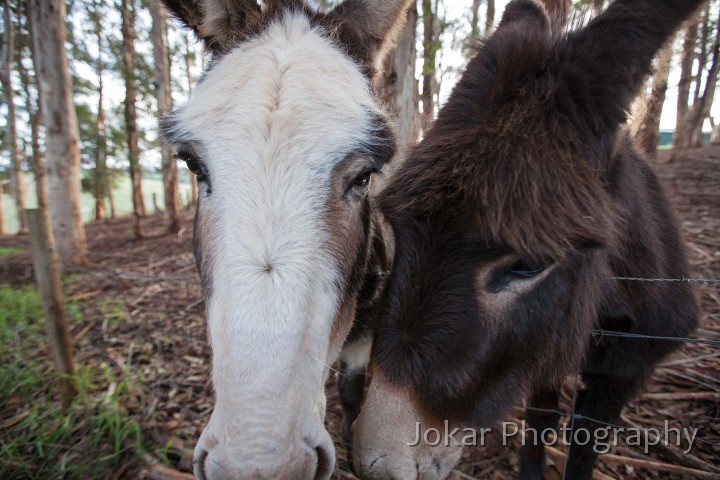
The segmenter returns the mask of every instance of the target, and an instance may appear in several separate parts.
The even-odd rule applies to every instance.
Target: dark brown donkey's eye
[[[532,260],[522,259],[513,264],[510,270],[510,274],[519,278],[531,278],[538,275],[548,268],[550,264],[549,262],[538,260]]]
[[[486,288],[492,293],[499,293],[514,282],[533,278],[539,275],[549,268],[553,263],[552,261],[540,259],[521,259],[497,271]]]

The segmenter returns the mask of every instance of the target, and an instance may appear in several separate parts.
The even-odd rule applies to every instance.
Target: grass
[[[23,249],[22,248],[14,247],[0,247],[0,257],[2,256],[14,254],[22,251]]]
[[[0,286],[0,344],[0,479],[63,479],[108,478],[126,463],[137,465],[143,452],[152,451],[163,459],[163,449],[155,447],[145,440],[140,423],[129,414],[130,409],[137,409],[139,401],[127,371],[117,377],[104,364],[80,368],[74,376],[80,393],[68,411],[63,413],[52,381],[57,378],[50,363],[44,342],[43,308],[36,288]],[[111,322],[120,322],[126,318],[121,306],[110,301],[99,306]],[[74,325],[83,321],[79,304],[70,302],[68,306],[69,322]]]

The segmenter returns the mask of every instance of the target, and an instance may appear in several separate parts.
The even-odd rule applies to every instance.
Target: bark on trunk
[[[4,210],[4,187],[1,181],[0,184],[0,235],[5,235],[6,231],[5,229]]]
[[[482,0],[474,0],[471,9],[471,29],[470,38],[474,40],[480,39],[479,20],[479,8]]]
[[[433,10],[432,0],[422,0],[422,10],[424,31],[423,38],[423,89],[421,97],[423,107],[422,124],[423,132],[427,132],[431,125],[434,118],[434,104],[435,82],[436,58],[437,49],[436,34],[436,14]]]
[[[149,2],[152,20],[152,34],[155,65],[155,74],[157,87],[156,94],[158,110],[158,120],[167,112],[171,110],[172,104],[169,61],[167,42],[167,15],[164,8],[159,1],[155,0]],[[174,154],[171,147],[163,142],[161,148],[165,214],[168,232],[175,233],[180,230],[180,199],[178,183],[178,172],[177,163],[174,158]]]
[[[414,4],[407,13],[407,22],[399,38],[395,50],[389,54],[384,63],[384,71],[377,90],[395,121],[400,148],[404,148],[417,142],[420,129],[420,117],[418,109],[418,82],[415,76],[415,69],[417,53],[415,43],[418,18],[418,12]]]
[[[142,219],[145,215],[145,208],[142,187],[142,172],[140,164],[139,137],[137,129],[136,98],[135,63],[134,58],[135,54],[134,41],[134,10],[134,0],[121,0],[122,30],[122,51],[124,66],[125,93],[124,110],[128,147],[129,168],[132,186],[134,225],[134,233],[137,238],[141,238],[144,234],[143,230]]]
[[[193,81],[191,67],[192,62],[191,53],[190,33],[185,33],[185,64],[187,81],[188,97],[192,97]],[[197,205],[198,197],[198,185],[195,176],[191,174],[190,176],[191,192],[191,205]]]
[[[683,45],[681,65],[681,76],[678,87],[677,117],[675,130],[673,138],[673,150],[671,156],[673,160],[681,157],[689,144],[690,130],[688,125],[689,121],[689,103],[690,91],[693,78],[692,70],[695,57],[695,48],[697,39],[699,18],[698,13],[688,21]]]
[[[657,63],[656,70],[653,76],[652,89],[646,104],[644,117],[640,124],[637,134],[638,143],[642,150],[652,157],[656,156],[660,135],[660,120],[668,86],[668,80],[674,49],[673,41],[670,41],[661,52]]]
[[[486,19],[485,30],[484,35],[485,37],[489,36],[492,32],[494,28],[495,16],[495,4],[494,0],[487,0]]]
[[[711,145],[720,145],[720,123],[716,125],[715,125],[712,132],[710,140]]]
[[[9,0],[4,1],[4,22],[2,66],[0,70],[0,78],[8,111],[5,135],[6,145],[10,155],[11,165],[11,177],[12,191],[16,206],[20,233],[27,233],[27,226],[25,208],[25,181],[23,167],[23,158],[19,151],[16,122],[15,94],[12,79],[12,72],[14,67],[15,45],[14,25]]]
[[[712,64],[707,74],[704,91],[698,101],[694,104],[691,116],[690,129],[690,147],[698,147],[702,145],[703,137],[703,127],[706,119],[709,118],[713,103],[720,70],[720,20],[718,20],[715,37],[712,47]]]
[[[31,167],[35,176],[36,193],[38,208],[44,211],[48,211],[48,201],[46,171],[44,156],[40,146],[40,132],[41,126],[44,121],[41,106],[39,99],[35,101],[32,96],[30,90],[31,78],[21,62],[18,62],[18,71],[22,84],[29,117],[29,122],[31,129],[31,142],[32,156],[30,160]],[[32,37],[32,26],[30,14],[30,2],[26,6],[27,30]],[[29,38],[28,41],[32,59],[36,57],[33,42]],[[35,88],[39,95],[41,88],[41,84],[37,76],[35,76]]]
[[[97,66],[98,84],[98,109],[96,121],[95,175],[95,216],[96,220],[101,220],[105,218],[105,200],[108,195],[108,183],[106,161],[106,156],[107,148],[106,137],[107,133],[106,129],[104,107],[104,84],[103,80],[104,66],[102,55],[104,50],[103,45],[102,21],[99,13],[96,9],[95,15],[98,52]]]
[[[65,46],[66,35],[65,22],[66,14],[64,0],[31,0],[33,23],[32,34],[35,53],[35,71],[40,83],[40,102],[44,115],[46,131],[45,142],[47,161],[47,175],[50,213],[59,256],[63,266],[87,264],[85,235],[80,202],[80,168],[79,131],[72,95],[72,81],[69,73],[67,52]]]

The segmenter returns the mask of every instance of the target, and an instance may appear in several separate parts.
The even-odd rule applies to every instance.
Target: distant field
[[[123,176],[118,182],[117,187],[113,189],[116,206],[119,215],[125,215],[132,211],[131,183],[128,176]],[[164,208],[164,196],[162,182],[158,177],[154,178],[144,178],[142,184],[146,208],[149,214],[154,211],[152,196],[154,192],[157,196],[157,203],[160,208]],[[4,207],[5,231],[10,234],[16,233],[18,229],[17,213],[14,200],[7,191],[4,195]],[[91,194],[83,192],[81,197],[83,217],[87,222],[94,219],[95,200]],[[26,204],[27,208],[37,207],[34,178],[27,174],[26,191]],[[183,177],[181,174],[180,193],[183,204],[187,203],[190,196],[191,188],[189,182],[182,183]],[[108,216],[110,211],[108,202],[106,202]]]

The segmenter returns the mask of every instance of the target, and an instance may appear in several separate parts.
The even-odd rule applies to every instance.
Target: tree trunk
[[[660,135],[660,122],[663,106],[665,102],[668,85],[668,80],[674,49],[674,38],[665,47],[661,52],[658,58],[656,70],[653,76],[652,89],[645,106],[644,117],[640,123],[636,137],[639,145],[642,150],[652,157],[656,156]]]
[[[48,166],[47,172],[50,213],[59,256],[63,265],[87,264],[85,235],[80,202],[80,167],[79,130],[72,95],[72,81],[69,73],[67,52],[65,46],[66,34],[65,23],[66,13],[64,0],[30,0],[32,7],[32,32],[35,54],[34,62],[36,75],[41,86],[39,96],[44,114],[46,131],[45,142]]]
[[[485,37],[489,36],[492,32],[494,28],[495,16],[495,0],[487,0],[486,19],[485,30],[484,35]]]
[[[134,0],[121,0],[122,30],[122,53],[124,65],[125,96],[124,105],[124,113],[127,135],[129,168],[132,186],[134,225],[134,233],[136,238],[141,238],[143,234],[142,219],[145,215],[145,208],[142,187],[142,170],[140,164],[139,140],[137,128],[136,99],[135,60],[134,31],[134,9]]]
[[[711,145],[720,145],[720,123],[714,126],[711,136],[710,141]]]
[[[702,146],[703,134],[702,128],[705,123],[705,119],[709,118],[715,94],[718,78],[718,72],[720,72],[720,31],[720,20],[718,20],[712,47],[712,61],[705,80],[705,88],[701,96],[693,106],[690,116],[690,147],[698,147]],[[702,68],[697,77],[702,78]]]
[[[5,228],[4,211],[4,187],[2,182],[0,182],[0,235],[5,235],[6,232]]]
[[[673,138],[673,150],[671,156],[672,161],[682,156],[690,141],[690,131],[688,127],[689,101],[691,85],[693,77],[693,64],[695,57],[695,48],[697,39],[699,18],[697,14],[688,21],[683,45],[681,65],[681,76],[678,87],[678,92],[677,115],[676,126]]]
[[[192,59],[191,50],[190,33],[186,31],[185,38],[185,63],[188,93],[188,97],[192,97],[193,81],[191,70]],[[195,176],[191,174],[190,176],[191,192],[191,205],[197,205],[198,197],[198,185]]]
[[[389,112],[395,121],[400,148],[402,149],[417,142],[420,128],[420,117],[418,109],[418,82],[415,76],[416,55],[417,55],[415,42],[418,18],[418,12],[414,4],[407,13],[407,22],[399,37],[395,50],[386,57],[384,64],[384,72],[377,89],[384,104],[388,106]]]
[[[473,0],[471,11],[471,21],[470,26],[471,28],[470,37],[472,40],[476,40],[480,38],[479,21],[479,8],[482,0]]]
[[[4,22],[2,66],[0,70],[0,78],[8,111],[7,116],[7,122],[5,135],[6,145],[10,155],[11,164],[10,173],[11,171],[12,190],[16,205],[20,233],[27,233],[27,226],[25,208],[25,182],[23,168],[23,158],[19,151],[16,123],[15,93],[12,81],[12,73],[15,62],[14,25],[9,0],[4,1]]]
[[[97,68],[98,82],[98,108],[96,122],[95,171],[95,180],[94,191],[96,207],[95,210],[95,220],[101,220],[105,218],[105,200],[108,195],[108,179],[106,162],[107,146],[106,137],[107,133],[106,129],[104,107],[104,84],[103,80],[104,66],[102,55],[104,51],[103,42],[102,17],[97,5],[93,17],[96,23],[95,27],[96,31],[98,50]]]
[[[115,197],[112,188],[112,180],[110,179],[110,175],[108,175],[108,185],[107,190],[110,207],[110,218],[114,220],[117,216],[116,206],[115,201]]]
[[[48,203],[47,184],[45,162],[42,150],[40,146],[40,129],[43,122],[43,116],[39,97],[35,103],[30,90],[31,79],[22,62],[18,61],[18,72],[22,83],[25,100],[29,117],[29,124],[31,128],[31,142],[32,156],[30,160],[31,167],[35,176],[36,193],[38,208],[44,211],[48,212]],[[29,2],[26,5],[27,31],[32,38],[33,29],[31,15],[31,6]],[[34,46],[32,39],[28,38],[28,44],[32,58],[36,58]],[[39,95],[41,88],[41,83],[36,74],[35,79],[35,88]]]
[[[424,31],[423,40],[423,89],[421,97],[423,107],[422,126],[423,132],[427,132],[431,125],[434,118],[434,104],[436,61],[437,46],[436,31],[436,13],[433,9],[432,0],[422,0],[422,10]]]
[[[690,116],[690,147],[696,147],[702,146],[703,136],[703,126],[711,111],[718,79],[718,74],[720,70],[720,27],[716,33],[712,48],[712,63],[706,77],[705,88],[701,98],[693,106],[692,112]],[[720,26],[719,20],[718,26]]]
[[[158,110],[158,120],[172,108],[172,97],[171,93],[169,59],[167,44],[167,14],[159,0],[153,0],[149,2],[152,19],[152,35],[155,66],[155,74],[157,87],[156,94]],[[161,148],[165,214],[168,232],[175,233],[180,230],[180,199],[178,183],[178,169],[172,148],[162,141]]]
[[[712,2],[708,0],[706,0],[707,5],[702,11],[698,26],[700,39],[699,40],[699,49],[696,56],[699,67],[696,75],[693,79],[695,85],[693,99],[693,105],[700,100],[703,74],[707,62],[709,39],[711,29],[710,10]]]

